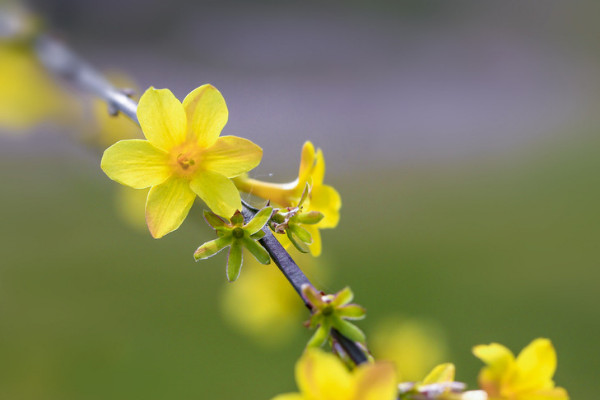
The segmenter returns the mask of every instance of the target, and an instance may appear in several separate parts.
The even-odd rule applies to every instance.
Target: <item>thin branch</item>
[[[111,115],[121,112],[138,124],[137,111],[137,103],[115,87],[100,73],[85,62],[61,42],[47,35],[41,35],[35,39],[35,50],[39,59],[47,69],[81,90],[88,92],[101,98],[108,104]],[[266,225],[263,229],[265,235],[260,241],[284,275],[302,299],[301,287],[306,284],[313,286],[310,281],[275,237]],[[367,361],[365,354],[355,343],[342,335],[337,330],[332,330],[332,336],[357,365]],[[250,219],[257,213],[255,209],[244,202],[242,211],[245,221]],[[308,308],[312,308],[305,302]]]

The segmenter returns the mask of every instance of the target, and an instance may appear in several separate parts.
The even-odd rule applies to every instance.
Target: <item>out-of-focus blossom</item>
[[[11,42],[0,39],[0,126],[4,132],[15,133],[27,131],[45,121],[64,121],[73,115],[77,114],[80,108],[59,85],[55,83],[54,79],[41,65],[36,58],[28,42]]]
[[[510,350],[501,344],[493,343],[486,345],[478,345],[473,348],[473,353],[486,364],[479,374],[479,386],[488,393],[491,400],[568,400],[569,396],[564,388],[556,387],[552,379],[555,371],[557,362],[555,350],[550,340],[543,338],[538,338],[533,341],[521,351],[516,358]]]
[[[225,319],[232,325],[255,340],[260,344],[267,347],[278,347],[287,343],[300,332],[299,328],[306,317],[308,311],[292,287],[275,265],[261,265],[252,257],[245,257],[244,275],[243,279],[238,280],[235,285],[227,285],[222,295],[222,308]],[[291,249],[291,255],[301,266],[303,271],[320,282],[326,280],[326,267],[319,259],[319,265],[315,265],[316,260]]]
[[[455,381],[455,366],[451,363],[444,363],[433,368],[422,381],[416,382],[406,382],[399,384],[400,399],[405,400],[487,400],[487,394],[483,391],[478,390],[474,391],[465,391],[466,386],[464,383]]]
[[[304,204],[304,212],[316,211],[323,214],[323,218],[317,223],[303,227],[311,234],[312,242],[309,246],[310,251],[313,256],[321,255],[322,245],[319,229],[336,227],[339,221],[339,211],[341,207],[341,198],[338,192],[333,187],[324,184],[325,162],[321,148],[316,151],[312,143],[307,140],[302,149],[298,178],[290,183],[279,184],[264,182],[242,175],[234,179],[236,186],[242,191],[271,201],[273,205],[281,207],[296,207],[300,202],[307,183],[310,187],[308,198]],[[282,235],[275,235],[279,239],[284,238],[283,242],[286,246],[290,244],[289,240]]]
[[[306,351],[296,365],[295,372],[299,393],[290,393],[277,396],[272,400],[395,400],[397,396],[396,374],[392,365],[384,362],[362,364],[352,371],[348,370],[343,362],[337,357],[319,349],[311,348]]]
[[[416,381],[420,379],[434,366],[446,360],[448,354],[446,341],[442,328],[433,322],[414,318],[408,319],[391,318],[377,325],[369,337],[370,348],[376,359],[382,359],[392,361],[396,367],[400,379],[404,381]]]
[[[211,85],[203,85],[190,93],[181,104],[168,89],[148,89],[140,100],[137,115],[146,140],[121,140],[105,151],[101,164],[103,170],[113,180],[137,189],[151,187],[146,204],[146,221],[152,236],[159,238],[179,227],[187,215],[196,196],[200,197],[214,213],[228,218],[241,208],[240,194],[230,179],[257,166],[262,156],[262,149],[249,140],[233,136],[218,137],[229,118],[227,108],[221,93]]]

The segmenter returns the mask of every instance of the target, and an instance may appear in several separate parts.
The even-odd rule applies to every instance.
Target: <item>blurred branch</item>
[[[77,88],[92,94],[102,99],[107,103],[110,113],[115,115],[120,111],[139,125],[137,114],[137,103],[129,97],[123,91],[116,88],[100,73],[84,61],[62,43],[47,35],[39,35],[34,42],[35,51],[42,64],[49,70]],[[310,305],[305,301],[301,293],[301,287],[306,284],[313,286],[306,276],[283,247],[273,235],[268,226],[264,226],[265,237],[259,240],[286,278],[300,296],[310,310]],[[362,350],[353,342],[333,328],[332,336],[357,365],[366,362],[367,358]],[[251,219],[257,211],[245,202],[242,211],[245,220]]]

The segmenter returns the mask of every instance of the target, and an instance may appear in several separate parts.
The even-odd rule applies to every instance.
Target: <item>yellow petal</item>
[[[454,380],[455,372],[455,366],[451,363],[446,363],[435,366],[433,369],[422,382],[423,385],[426,385],[436,383],[452,382]]]
[[[301,394],[297,393],[291,393],[287,394],[281,394],[271,399],[273,400],[311,400],[302,396]]]
[[[319,228],[333,228],[337,226],[340,216],[339,211],[341,207],[341,198],[336,189],[328,185],[322,185],[320,186],[314,186],[311,195],[309,210],[314,210],[323,213],[324,217],[318,224]]]
[[[316,153],[314,166],[312,174],[312,182],[313,186],[317,186],[322,184],[324,180],[325,170],[325,162],[323,154],[321,150],[322,149],[318,149]]]
[[[210,171],[199,171],[193,178],[190,183],[190,187],[206,204],[213,212],[225,218],[229,219],[237,210],[241,209],[241,200],[239,192],[231,180],[220,174]]]
[[[304,143],[301,154],[301,159],[299,168],[297,188],[302,191],[306,183],[310,177],[313,171],[315,160],[315,150],[313,144],[309,141]]]
[[[260,163],[262,156],[262,149],[251,141],[246,139],[234,136],[225,136],[217,139],[215,143],[204,151],[202,155],[202,162],[205,169],[216,172],[229,178],[237,176],[254,168]]]
[[[155,89],[151,86],[142,96],[139,103],[137,111],[137,116],[145,136],[150,142],[157,147],[167,151],[173,147],[184,142],[186,138],[186,127],[187,129],[186,115],[182,105],[169,89]]]
[[[321,235],[319,229],[314,225],[302,225],[311,235],[313,242],[309,245],[309,249],[312,256],[317,257],[321,254],[322,250],[322,244]]]
[[[345,400],[351,399],[352,391],[352,379],[350,374],[344,365],[336,356],[326,353],[319,349],[308,349],[296,365],[296,380],[301,393],[306,397],[310,399]]]
[[[489,345],[478,345],[473,348],[473,354],[488,365],[489,369],[493,372],[494,377],[498,378],[508,370],[514,362],[514,356],[510,350],[501,344],[496,343],[492,343]]]
[[[154,238],[159,238],[173,231],[179,227],[187,215],[195,199],[195,194],[189,189],[189,181],[179,178],[171,178],[161,184],[153,187],[149,192],[146,204],[146,222],[151,233]]]
[[[168,154],[162,150],[158,149],[146,140],[133,139],[120,141],[107,149],[104,153],[101,162],[101,168],[110,178],[122,184],[138,189],[154,186],[162,183],[170,176],[171,171],[168,165]]]
[[[531,389],[548,389],[553,387],[552,378],[556,369],[556,353],[550,340],[541,338],[538,338],[531,343],[521,351],[516,360],[517,369],[514,378],[510,384],[513,390],[520,391]]]
[[[393,365],[389,363],[376,363],[374,364],[368,364],[359,366],[354,373],[355,386],[356,390],[354,395],[353,400],[393,400],[397,398],[396,374]]]
[[[208,147],[214,144],[228,120],[228,110],[224,98],[216,88],[211,85],[202,85],[187,95],[183,102],[183,106],[187,115],[188,127],[187,137],[195,140],[203,147]]]
[[[516,400],[569,400],[569,396],[566,390],[562,388],[553,388],[555,389],[541,390],[542,391],[528,392],[517,395]]]

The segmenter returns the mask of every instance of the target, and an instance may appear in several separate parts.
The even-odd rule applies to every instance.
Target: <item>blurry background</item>
[[[371,335],[388,320],[420,322],[432,342],[421,346],[438,358],[457,364],[457,378],[474,386],[481,363],[469,353],[473,345],[497,341],[517,352],[535,337],[550,337],[559,352],[556,380],[575,399],[593,398],[599,368],[600,186],[600,63],[598,2],[446,2],[442,1],[248,2],[38,0],[32,4],[58,35],[98,68],[123,70],[141,86],[169,87],[180,99],[201,83],[213,83],[226,98],[231,116],[224,133],[247,137],[263,147],[265,156],[253,176],[278,182],[294,180],[302,142],[310,140],[323,149],[327,163],[326,183],[336,186],[343,198],[342,217],[339,228],[323,232],[324,252],[316,263],[316,284],[331,292],[350,284],[369,317],[358,325]],[[191,253],[211,235],[207,227],[197,224],[202,207],[197,205],[182,228],[159,241],[123,222],[115,205],[119,188],[99,170],[99,155],[72,143],[62,126],[43,124],[27,135],[0,135],[0,399],[264,399],[294,389],[293,366],[310,334],[300,324],[274,346],[266,333],[253,336],[226,321],[220,304],[230,286],[225,280],[223,255],[195,265]],[[407,353],[420,346],[417,334],[405,334]],[[245,265],[240,280],[254,268],[269,268]]]

